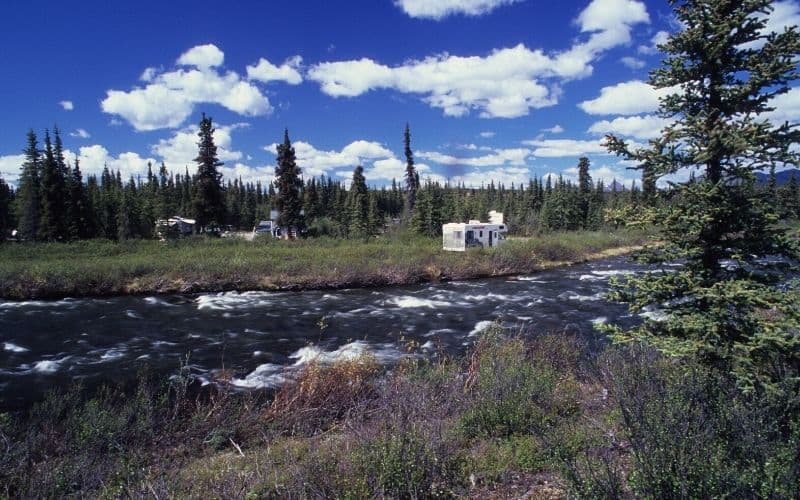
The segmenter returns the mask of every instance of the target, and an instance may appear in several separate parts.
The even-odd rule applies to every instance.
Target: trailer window
[[[479,231],[479,237],[481,237],[482,239],[483,235],[483,231]]]

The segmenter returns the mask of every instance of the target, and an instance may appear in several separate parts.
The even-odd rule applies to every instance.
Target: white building
[[[489,248],[499,246],[505,242],[508,230],[504,222],[502,213],[490,211],[490,222],[481,222],[477,220],[471,220],[467,223],[450,223],[442,225],[443,243],[443,249],[449,251],[464,251],[468,248],[474,247]]]

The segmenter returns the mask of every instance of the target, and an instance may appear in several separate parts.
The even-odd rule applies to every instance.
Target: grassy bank
[[[48,298],[134,294],[187,293],[206,291],[332,288],[414,283],[431,280],[461,279],[532,272],[556,265],[585,260],[606,251],[640,245],[648,240],[644,233],[622,230],[611,232],[587,232],[555,233],[525,240],[512,240],[499,249],[470,251],[465,254],[441,251],[441,240],[399,234],[363,241],[324,238],[290,242],[265,240],[250,242],[239,239],[213,239],[199,238],[169,242],[137,240],[117,243],[104,240],[83,241],[72,243],[0,244],[0,297],[13,299]]]
[[[793,498],[800,489],[800,424],[796,388],[780,394],[742,394],[723,376],[690,363],[663,358],[641,347],[611,347],[599,354],[589,352],[580,341],[560,335],[540,336],[527,340],[492,328],[464,358],[425,361],[409,358],[387,374],[368,356],[328,366],[312,366],[272,398],[221,392],[193,398],[183,378],[161,386],[143,377],[138,389],[132,392],[105,391],[88,400],[79,390],[49,398],[27,415],[0,415],[0,497],[292,498],[420,498],[443,497],[500,498],[516,497],[649,498]]]

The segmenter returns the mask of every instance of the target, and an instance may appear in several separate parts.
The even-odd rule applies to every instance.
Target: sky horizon
[[[305,176],[327,175],[347,182],[357,164],[363,165],[369,185],[387,185],[404,174],[403,129],[409,123],[420,178],[477,185],[493,181],[508,186],[552,174],[574,179],[579,156],[590,158],[592,178],[629,184],[641,176],[600,146],[603,135],[612,132],[636,143],[647,143],[666,123],[655,114],[659,92],[647,85],[648,74],[662,58],[655,46],[679,29],[665,0],[594,0],[551,2],[534,0],[352,0],[345,9],[319,0],[301,0],[280,6],[277,2],[240,2],[221,10],[210,2],[139,2],[134,5],[88,0],[77,5],[14,2],[6,7],[8,27],[0,36],[7,77],[0,83],[5,100],[0,122],[0,177],[15,185],[29,128],[43,140],[44,130],[59,126],[69,161],[79,157],[84,175],[100,172],[105,164],[127,176],[146,174],[148,161],[177,172],[194,171],[200,113],[213,117],[224,178],[268,182],[274,174],[274,147],[287,127]],[[800,119],[800,84],[792,82],[792,91],[776,99],[772,119],[796,122]],[[775,1],[769,30],[800,24],[799,0]]]

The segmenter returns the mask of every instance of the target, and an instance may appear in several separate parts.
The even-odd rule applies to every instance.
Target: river
[[[419,355],[463,352],[491,322],[500,320],[505,327],[532,332],[567,331],[603,342],[593,326],[600,321],[630,324],[639,320],[622,305],[603,300],[610,276],[640,271],[644,268],[619,257],[519,277],[380,288],[297,292],[233,292],[187,296],[129,297],[48,301],[0,301],[0,411],[27,407],[51,388],[66,386],[79,379],[91,384],[132,380],[145,364],[152,373],[167,376],[177,374],[182,365],[203,383],[216,382],[224,366],[226,384],[242,389],[279,386],[312,359],[327,362],[368,352],[387,365],[407,353],[406,345],[413,340]]]

